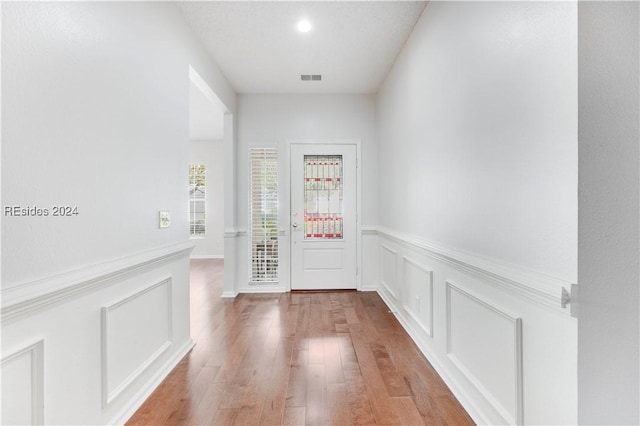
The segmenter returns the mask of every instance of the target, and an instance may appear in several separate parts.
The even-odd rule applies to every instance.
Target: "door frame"
[[[361,139],[286,139],[280,149],[284,155],[285,172],[282,177],[280,183],[283,189],[280,219],[280,231],[284,230],[284,235],[286,242],[283,246],[287,251],[285,257],[287,260],[287,267],[280,270],[283,273],[286,269],[287,276],[281,278],[286,284],[287,291],[291,291],[292,264],[291,259],[291,247],[292,243],[291,232],[291,153],[292,145],[318,144],[327,145],[354,145],[356,149],[356,263],[356,290],[360,291],[362,287],[362,248],[361,222],[362,218],[361,209],[362,194]]]

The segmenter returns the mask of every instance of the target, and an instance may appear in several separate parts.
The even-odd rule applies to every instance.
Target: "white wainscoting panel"
[[[43,311],[55,305],[114,284],[123,280],[172,263],[189,255],[195,244],[189,239],[188,241],[131,254],[123,257],[96,264],[83,267],[57,275],[33,281],[16,284],[8,288],[3,288],[0,292],[1,300],[0,318],[3,324],[18,317]]]
[[[519,266],[440,246],[414,235],[409,235],[385,228],[377,228],[377,246],[368,249],[378,257],[378,293],[425,356],[477,424],[577,424],[577,321],[569,315],[569,309],[563,308],[557,295],[568,282],[533,271],[525,271]],[[367,229],[367,239],[375,242],[373,229]]]
[[[428,336],[433,337],[433,271],[417,262],[403,255],[403,275],[402,291],[403,307],[407,312],[424,330]]]
[[[508,424],[523,424],[522,389],[522,323],[520,318],[515,318],[463,290],[454,284],[447,282],[447,354],[456,367],[468,378],[505,419]]]
[[[44,423],[43,414],[43,384],[44,380],[43,363],[43,339],[35,343],[4,357],[1,362],[2,392],[1,407],[2,411],[1,424],[7,425],[16,424],[27,424],[40,425]]]
[[[381,268],[380,275],[381,283],[386,291],[395,299],[397,299],[397,251],[385,245],[381,244],[380,247],[380,260],[381,258],[380,267]]]
[[[103,405],[108,405],[170,347],[173,339],[172,332],[172,289],[171,279],[167,278],[125,298],[102,308],[102,349]]]
[[[184,242],[147,250],[120,258],[82,267],[68,273],[43,278],[17,290],[2,301],[2,351],[1,355],[2,385],[1,424],[124,424],[175,366],[194,345],[190,337],[189,302],[189,253],[193,243]]]

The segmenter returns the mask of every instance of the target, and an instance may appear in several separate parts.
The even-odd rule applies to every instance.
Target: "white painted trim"
[[[388,297],[385,292],[378,289],[377,292],[411,338],[425,357],[434,368],[476,424],[481,425],[486,425],[493,424],[490,418],[486,416],[484,411],[466,389],[445,366],[445,363],[438,357],[436,353],[429,349],[429,344],[422,336],[421,330],[414,328],[411,321],[404,315],[403,311],[398,309],[393,300]]]
[[[1,357],[0,366],[23,356],[30,356],[31,360],[31,393],[32,397],[31,402],[31,419],[35,425],[44,425],[44,339],[39,339],[33,343],[29,344],[21,349],[15,351],[8,355]]]
[[[228,228],[224,230],[224,238],[236,238],[238,235],[238,229],[232,228]]]
[[[511,316],[495,306],[471,294],[449,281],[445,281],[446,291],[446,353],[450,360],[458,369],[476,388],[484,397],[504,419],[506,423],[521,425],[524,423],[523,411],[523,373],[522,356],[523,352],[522,329],[522,318]],[[512,324],[514,331],[514,350],[515,358],[514,362],[515,368],[514,374],[515,380],[514,386],[516,394],[514,411],[515,418],[508,411],[489,390],[485,388],[481,381],[452,353],[451,346],[452,337],[451,334],[451,292],[453,290],[486,309],[497,314]]]
[[[163,354],[171,347],[173,340],[173,316],[172,279],[169,277],[161,281],[147,287],[117,301],[108,305],[102,307],[102,363],[101,367],[102,377],[103,409],[109,405],[125,390],[130,386]],[[127,377],[120,383],[114,386],[108,382],[108,361],[109,329],[108,325],[109,321],[109,314],[115,309],[130,302],[163,285],[166,285],[167,297],[167,333],[168,339],[164,342],[143,362]]]
[[[224,259],[224,255],[190,255],[190,259],[196,260],[203,259]]]
[[[268,282],[253,281],[249,281],[246,286],[237,289],[236,294],[245,293],[249,294],[252,293],[287,293],[290,289],[280,281]]]
[[[378,235],[378,232],[376,228],[368,227],[362,227],[361,231],[361,235],[371,235],[375,236]]]
[[[406,288],[406,265],[410,264],[427,274],[429,278],[428,287],[428,291],[430,300],[429,313],[429,327],[427,328],[419,318],[417,314],[408,306],[406,304],[403,297],[400,303],[402,304],[403,308],[424,331],[429,337],[433,338],[433,314],[434,310],[433,289],[433,270],[406,256],[403,256],[403,271],[402,278],[403,276],[402,288]]]
[[[376,284],[371,284],[363,283],[363,284],[362,288],[357,291],[367,292],[378,291],[378,288]]]
[[[246,229],[244,228],[229,228],[224,230],[224,237],[227,238],[235,238],[244,236],[245,238],[248,234]]]
[[[194,243],[190,241],[175,244],[141,252],[74,270],[64,273],[12,286],[1,291],[2,304],[1,321],[4,322],[26,314],[44,310],[54,304],[68,300],[80,294],[113,284],[129,276],[141,273],[188,256],[194,247]]]
[[[253,285],[249,288],[242,288],[238,290],[236,294],[247,293],[245,294],[260,293],[285,293],[290,291],[288,288],[282,285],[274,286],[269,286],[262,283]]]
[[[363,252],[362,239],[362,216],[363,218],[362,209],[362,185],[363,181],[362,174],[362,167],[363,161],[361,145],[361,139],[355,139],[356,151],[356,198],[357,196],[356,203],[356,257],[357,261],[356,270],[356,289],[362,289],[363,265],[362,256]]]
[[[223,291],[220,297],[223,298],[234,298],[236,297],[238,293],[234,291]]]
[[[108,385],[105,377],[103,384],[103,408],[106,408],[127,389],[163,354],[170,348],[171,343],[167,341],[160,346],[154,353],[150,355],[148,359],[142,364],[128,377],[111,391],[107,389]]]
[[[398,264],[398,260],[397,251],[390,248],[384,244],[380,244],[380,282],[383,286],[385,291],[386,291],[396,300],[398,299],[396,293],[384,279],[384,257],[383,252],[385,250],[393,255],[395,261],[394,266],[394,275],[397,280]]]
[[[131,398],[129,403],[106,424],[121,425],[125,424],[135,413],[162,382],[176,366],[193,348],[195,344],[190,338],[176,353],[176,355],[167,361],[158,371],[150,381]]]
[[[237,185],[236,166],[238,161],[238,157],[235,130],[235,118],[233,114],[228,113],[224,115],[223,121],[224,133],[223,137],[224,153],[224,176],[223,181],[224,203],[224,251],[226,259],[224,264],[223,287],[224,291],[232,291],[237,281],[237,257],[236,242],[237,232],[235,228],[237,219],[236,215],[237,199],[238,190]]]
[[[453,266],[462,271],[478,278],[485,282],[500,288],[516,295],[521,296],[558,311],[570,315],[569,309],[562,308],[561,303],[562,287],[570,288],[570,282],[541,273],[527,269],[495,259],[486,258],[470,253],[445,247],[416,236],[409,235],[386,228],[381,227],[376,230],[379,236],[401,243],[413,246],[424,250],[426,254],[435,259]]]

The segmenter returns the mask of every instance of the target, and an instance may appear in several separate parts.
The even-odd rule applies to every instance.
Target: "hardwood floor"
[[[376,293],[363,292],[320,292],[252,295],[242,294],[232,300],[220,298],[222,281],[222,260],[194,260],[191,264],[191,281],[192,333],[196,346],[177,366],[129,421],[128,425],[190,424],[207,425],[257,424],[274,425],[372,425],[376,424],[395,425],[467,425],[473,422]]]

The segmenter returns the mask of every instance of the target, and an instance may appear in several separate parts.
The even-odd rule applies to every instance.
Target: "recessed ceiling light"
[[[301,32],[305,33],[310,31],[312,27],[311,28],[311,23],[307,20],[300,20],[297,25],[297,29]]]

